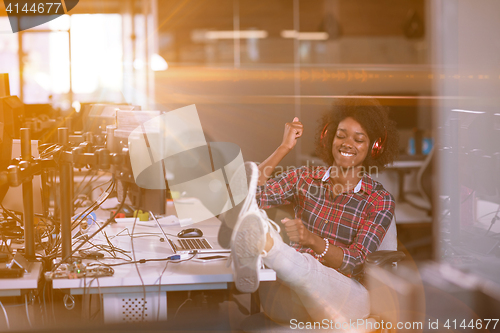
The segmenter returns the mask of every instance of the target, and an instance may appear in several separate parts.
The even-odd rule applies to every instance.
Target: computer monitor
[[[81,111],[82,115],[83,123],[83,130],[86,132],[91,132],[95,134],[106,134],[106,127],[109,125],[116,125],[116,114],[118,110],[126,111],[137,110],[142,109],[138,106],[123,104],[88,104],[83,106]]]
[[[126,184],[128,190],[128,194],[126,199],[126,203],[136,209],[147,211],[152,211],[153,213],[161,215],[166,213],[166,205],[168,185],[166,179],[165,170],[161,161],[149,166],[148,171],[143,173],[144,176],[150,178],[150,180],[164,185],[162,189],[149,189],[143,188],[137,185],[133,177],[127,177],[132,174],[131,163],[128,162],[115,168],[115,176],[120,181],[119,188]],[[113,132],[115,146],[110,149],[116,149],[120,150],[124,147],[116,147],[116,144],[120,143],[126,147],[128,139],[133,130],[145,122],[161,115],[161,111],[155,111],[121,110],[115,111],[117,106],[113,106],[109,109],[116,113],[116,128]],[[106,114],[106,110],[103,110],[102,114]],[[108,134],[108,141],[111,139]],[[122,196],[117,196],[121,200]]]

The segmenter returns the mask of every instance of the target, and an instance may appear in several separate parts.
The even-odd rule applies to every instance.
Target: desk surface
[[[227,283],[234,281],[231,267],[227,267],[227,261],[218,261],[207,263],[188,261],[176,263],[172,261],[156,261],[137,265],[131,264],[113,267],[114,275],[110,277],[78,279],[53,279],[53,289],[71,289],[71,293],[76,294],[86,292],[97,293],[107,293],[124,292],[126,287],[127,292],[143,292],[143,284],[147,291],[157,291],[209,289],[227,289]],[[162,235],[159,229],[153,221],[142,222],[134,228],[134,240],[135,260],[165,258],[174,254],[166,242],[161,242]],[[128,254],[133,258],[132,247],[132,240],[125,230],[126,228],[132,234],[133,219],[117,219],[118,223],[112,225],[106,228],[106,232],[115,246],[132,252]],[[202,230],[211,243],[215,241],[220,223],[218,219],[214,218],[194,225]],[[168,234],[176,234],[184,228],[178,224],[160,220],[164,231]],[[275,271],[268,269],[263,269],[260,273],[260,281],[271,281],[276,279]],[[106,260],[106,263],[118,263],[120,260]],[[100,234],[96,242],[102,243],[103,236]]]
[[[39,280],[42,267],[42,263],[38,262],[34,262],[31,266],[29,272],[24,274],[23,278],[7,279],[0,279],[0,296],[20,296],[22,290],[38,289],[38,280]]]

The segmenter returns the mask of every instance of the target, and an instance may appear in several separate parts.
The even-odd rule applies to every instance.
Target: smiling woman
[[[285,131],[281,145],[258,167],[254,164],[252,178],[257,183],[254,206],[263,209],[289,204],[294,206],[295,219],[282,219],[290,245],[284,243],[279,233],[264,213],[252,215],[251,210],[257,208],[242,208],[235,224],[228,218],[222,217],[226,225],[235,225],[231,241],[235,263],[236,287],[243,292],[254,292],[258,286],[258,279],[240,278],[250,276],[247,261],[257,262],[260,255],[265,265],[276,271],[278,281],[260,289],[260,295],[265,313],[275,322],[286,324],[292,319],[306,322],[326,320],[335,324],[366,318],[369,313],[369,303],[368,292],[359,280],[361,269],[367,255],[377,250],[382,242],[394,216],[395,202],[391,194],[378,182],[372,178],[366,168],[381,167],[392,161],[398,149],[398,137],[393,123],[389,119],[386,111],[377,102],[363,98],[347,100],[334,106],[333,110],[325,116],[318,132],[318,152],[331,168],[304,166],[284,173],[273,179],[269,179],[271,173],[287,154],[291,151],[307,129],[297,117],[285,125]],[[253,191],[251,187],[246,201],[252,202]]]
[[[359,146],[360,141],[367,141],[369,149],[369,153],[363,161],[363,165],[367,171],[373,167],[379,170],[394,160],[398,153],[399,141],[399,136],[394,121],[389,119],[387,110],[383,107],[374,99],[358,98],[343,99],[336,102],[330,112],[325,114],[321,120],[316,140],[316,153],[329,165],[333,165],[334,161],[341,162],[339,149],[334,150],[334,145],[339,143],[346,134],[345,129],[347,117],[350,125],[353,119],[359,126],[351,142],[352,146]],[[377,154],[371,154],[377,141],[382,146]],[[335,152],[339,153],[335,159]],[[340,125],[342,121],[343,126]]]

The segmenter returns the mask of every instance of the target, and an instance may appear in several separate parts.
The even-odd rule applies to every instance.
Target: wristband
[[[324,257],[328,251],[329,247],[329,241],[325,238],[324,238],[326,245],[325,250],[320,254],[316,254],[316,256],[318,259]]]

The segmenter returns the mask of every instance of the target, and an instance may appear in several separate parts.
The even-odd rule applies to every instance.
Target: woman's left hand
[[[282,221],[285,226],[285,230],[287,234],[291,241],[298,243],[301,245],[309,247],[314,241],[314,234],[309,231],[303,223],[301,219],[295,218],[297,219],[290,219],[286,218],[282,220]]]

